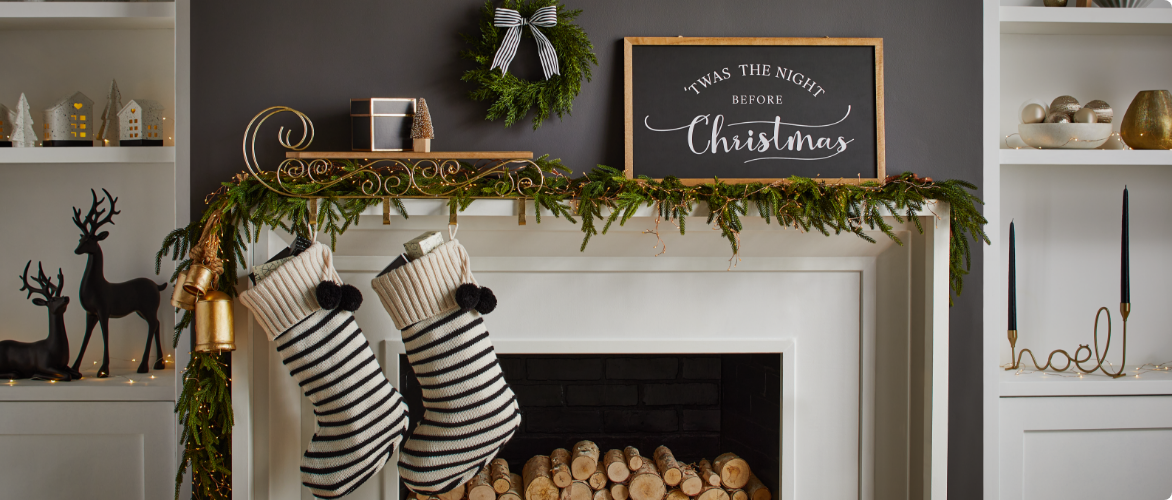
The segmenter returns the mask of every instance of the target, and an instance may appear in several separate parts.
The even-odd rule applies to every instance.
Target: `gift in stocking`
[[[482,316],[495,309],[496,299],[490,289],[478,287],[470,271],[467,251],[455,239],[421,257],[375,278],[371,284],[402,334],[408,359],[422,389],[424,416],[402,447],[399,462],[400,475],[407,487],[416,492],[434,494],[448,491],[466,482],[491,461],[514,434],[521,422],[519,407],[499,365]]]
[[[351,492],[380,470],[394,453],[408,425],[407,409],[400,395],[384,376],[374,354],[352,314],[363,301],[360,292],[351,285],[343,285],[332,265],[330,250],[316,243],[265,276],[252,288],[241,294],[241,302],[248,307],[274,343],[286,367],[313,404],[316,418],[316,431],[299,467],[303,482],[317,498],[338,498]]]

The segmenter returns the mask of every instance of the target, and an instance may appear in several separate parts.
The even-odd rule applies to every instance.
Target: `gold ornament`
[[[1084,107],[1073,114],[1073,123],[1094,124],[1098,120],[1094,110]]]
[[[1129,106],[1123,118],[1120,128],[1121,137],[1127,145],[1135,149],[1172,149],[1172,95],[1166,90],[1151,90],[1139,92]]]
[[[1040,123],[1044,122],[1047,116],[1046,110],[1041,104],[1033,103],[1029,103],[1021,110],[1021,117],[1022,123],[1029,124]]]
[[[185,285],[187,275],[187,271],[181,271],[177,277],[172,296],[171,301],[172,306],[178,308],[190,311],[195,309],[196,297],[186,290]]]
[[[1072,118],[1071,114],[1061,111],[1052,111],[1046,118],[1045,123],[1072,123]]]
[[[1052,102],[1049,108],[1049,113],[1063,112],[1067,114],[1072,114],[1081,108],[1080,103],[1074,97],[1066,95],[1055,98]]]
[[[194,317],[195,343],[194,352],[235,351],[234,341],[233,306],[232,300],[225,292],[213,291],[202,297],[196,304]]]
[[[1084,109],[1089,109],[1093,110],[1096,116],[1096,123],[1111,123],[1113,118],[1113,109],[1109,104],[1101,100],[1093,100],[1084,105]]]

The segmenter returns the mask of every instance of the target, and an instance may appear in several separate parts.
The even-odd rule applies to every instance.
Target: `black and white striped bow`
[[[546,36],[536,28],[549,28],[557,25],[556,6],[547,6],[538,9],[531,18],[526,19],[516,10],[497,7],[494,20],[494,26],[508,28],[504,38],[496,54],[490,70],[499,67],[506,73],[508,67],[515,55],[519,45],[522,27],[528,24],[538,46],[538,52],[546,80],[556,74],[560,74],[556,51]]]

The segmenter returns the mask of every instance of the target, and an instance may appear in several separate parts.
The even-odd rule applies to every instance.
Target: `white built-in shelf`
[[[120,29],[173,29],[175,22],[175,2],[21,2],[5,1],[0,3],[0,29],[9,30],[44,30],[58,29],[65,30],[88,29],[115,30]]]
[[[167,370],[152,370],[146,374],[140,374],[130,370],[113,370],[113,376],[106,378],[93,378],[93,370],[83,370],[84,379],[68,382],[55,382],[27,379],[10,381],[6,379],[0,381],[0,402],[23,401],[175,401],[175,370],[170,363]]]
[[[999,151],[1000,164],[1005,165],[1110,165],[1114,166],[1129,165],[1165,165],[1172,166],[1172,150],[1096,150],[1058,149],[1024,149],[1003,149]]]
[[[1000,377],[1000,397],[1098,396],[1172,395],[1172,371],[1157,371],[1143,373],[1136,377],[1133,370],[1129,376],[1113,380],[1099,372],[1083,375],[1081,379],[1075,374],[1073,368],[1062,374],[1036,372],[1018,374],[1013,371],[1004,371]]]
[[[0,164],[34,164],[55,163],[59,164],[102,163],[170,163],[175,161],[175,149],[172,145],[161,147],[110,147],[14,148],[0,148]]]
[[[1056,34],[1079,35],[1172,35],[1172,8],[1075,8],[1017,7],[1001,6],[1000,11],[1000,33],[1005,34]]]

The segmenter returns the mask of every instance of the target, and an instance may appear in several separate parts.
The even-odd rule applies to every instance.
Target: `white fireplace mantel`
[[[580,226],[550,216],[518,226],[515,202],[480,200],[460,214],[457,238],[469,249],[478,282],[493,289],[502,302],[486,319],[499,353],[702,353],[782,352],[782,463],[780,500],[815,498],[946,498],[948,347],[948,205],[934,204],[918,215],[925,230],[921,235],[909,221],[895,226],[903,247],[874,231],[875,245],[848,234],[827,237],[767,224],[758,217],[745,217],[740,261],[730,261],[730,245],[706,225],[703,212],[688,218],[686,237],[671,223],[659,223],[661,241],[644,231],[655,228],[651,209],[593,239],[582,253]],[[236,498],[312,498],[299,482],[298,461],[314,430],[311,405],[299,392],[259,327],[238,306],[237,347],[232,368],[235,425],[233,437],[233,490]],[[370,279],[401,251],[402,243],[424,231],[447,229],[447,205],[441,200],[407,200],[410,219],[392,216],[390,225],[382,225],[381,209],[372,209],[337,242],[336,262],[341,278],[362,290],[367,300],[356,316],[393,384],[398,382],[400,337],[368,286]],[[392,463],[348,499],[398,499],[398,477]],[[285,247],[288,236],[266,231],[248,254],[251,263],[261,263]]]

